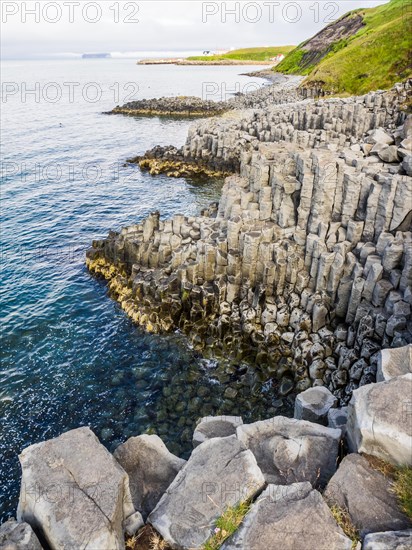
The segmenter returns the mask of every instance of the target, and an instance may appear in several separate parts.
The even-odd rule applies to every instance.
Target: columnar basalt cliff
[[[152,213],[144,222],[110,234],[106,240],[94,242],[86,257],[89,270],[108,279],[111,292],[134,321],[153,333],[180,329],[188,335],[198,349],[222,355],[222,351],[251,359],[262,372],[282,380],[281,392],[302,391],[313,385],[327,385],[344,404],[355,388],[375,380],[377,353],[383,347],[400,347],[412,341],[412,236],[411,119],[402,108],[410,89],[410,82],[387,91],[349,99],[304,100],[299,102],[269,106],[261,110],[234,111],[223,117],[201,121],[192,126],[183,153],[192,159],[224,162],[239,173],[226,179],[220,202],[197,217],[178,216],[162,222],[159,213]]]

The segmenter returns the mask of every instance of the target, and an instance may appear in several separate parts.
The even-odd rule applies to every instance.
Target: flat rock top
[[[247,450],[235,436],[209,440],[197,447],[184,467],[180,471],[155,509],[149,516],[148,521],[167,541],[179,548],[197,548],[204,544],[211,535],[215,522],[229,506],[234,506],[258,493],[265,483],[264,478],[251,451]]]
[[[410,521],[401,511],[395,496],[391,489],[390,480],[372,467],[366,458],[358,454],[350,454],[344,458],[337,471],[331,479],[324,493],[324,497],[330,505],[337,504],[342,508],[347,509],[354,525],[358,528],[362,535],[372,532],[405,529],[410,526]]]
[[[312,489],[310,482],[292,484],[288,486],[269,485],[253,505],[237,532],[223,545],[222,550],[322,550],[330,549],[339,550],[351,550],[352,541],[346,537],[341,529],[336,523],[329,509],[319,492]]]
[[[311,422],[278,416],[271,419],[244,425],[237,428],[237,436],[254,454],[260,467],[264,473],[268,483],[287,484],[299,481],[309,481],[314,484],[318,483],[325,484],[335,471],[339,444],[342,430],[329,428]]]
[[[26,448],[19,456],[22,468],[22,481],[18,512],[18,517],[40,527],[51,547],[64,548],[76,548],[105,546],[120,548],[123,540],[122,521],[134,512],[128,485],[128,478],[126,473],[88,427],[84,427],[67,432],[56,438]]]
[[[237,427],[243,424],[243,421],[241,417],[229,416],[218,416],[214,417],[210,416],[200,419],[195,429],[193,436],[193,441],[194,445],[199,444],[208,439],[215,437],[226,437],[235,434]]]
[[[363,387],[367,396],[367,404],[366,406],[370,416],[374,418],[375,423],[378,422],[384,423],[390,426],[396,425],[398,429],[412,437],[411,407],[412,385],[412,373],[399,377],[393,378],[389,381],[377,384],[371,384]]]

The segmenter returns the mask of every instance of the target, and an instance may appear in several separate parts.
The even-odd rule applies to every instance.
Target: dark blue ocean
[[[111,449],[128,437],[150,429],[162,435],[171,450],[181,454],[189,444],[193,420],[202,412],[222,412],[218,383],[211,374],[214,366],[192,352],[183,338],[177,334],[165,336],[147,335],[132,324],[115,302],[108,297],[104,283],[91,277],[85,267],[85,252],[93,239],[105,237],[108,232],[136,222],[157,208],[165,218],[175,213],[193,214],[219,196],[221,182],[203,183],[163,176],[153,177],[135,167],[124,166],[124,161],[158,144],[183,145],[190,122],[184,120],[109,116],[102,113],[127,100],[148,97],[213,94],[208,98],[218,100],[230,91],[242,91],[245,85],[262,85],[263,81],[238,75],[256,67],[207,67],[137,66],[133,60],[56,60],[52,61],[10,61],[3,64],[2,126],[1,330],[0,407],[0,518],[14,513],[18,495],[20,473],[18,455],[24,447],[82,425],[90,425],[102,442]],[[237,413],[235,404],[228,413]]]

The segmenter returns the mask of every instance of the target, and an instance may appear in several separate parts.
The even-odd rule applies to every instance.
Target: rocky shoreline
[[[144,99],[127,103],[122,106],[116,106],[113,110],[106,113],[111,115],[120,114],[131,116],[154,116],[177,117],[208,117],[222,114],[234,108],[227,102],[216,102],[195,97],[189,96],[182,96],[180,97],[164,97],[157,99]]]
[[[223,409],[260,407],[256,422],[244,423],[244,415],[206,416],[199,414],[208,389],[196,386],[196,378],[187,381],[197,396],[176,395],[174,421],[188,427],[186,416],[200,416],[192,437],[194,449],[186,460],[172,454],[157,435],[143,434],[127,439],[111,455],[86,426],[25,449],[20,456],[22,479],[17,518],[0,526],[1,550],[59,550],[64,549],[131,550],[265,550],[275,548],[290,550],[406,550],[412,546],[412,315],[412,117],[405,108],[412,84],[407,81],[387,91],[376,91],[360,97],[319,99],[321,92],[277,84],[232,100],[229,113],[193,123],[184,148],[157,148],[133,161],[154,172],[193,174],[228,173],[220,201],[192,218],[179,215],[164,221],[156,211],[141,222],[94,242],[85,259],[90,272],[107,280],[110,293],[135,323],[154,333],[180,331],[186,335],[194,349],[226,366],[217,372],[217,383],[225,386]],[[267,406],[262,388],[287,400],[295,397],[293,419]],[[236,390],[230,381],[244,375]]]
[[[246,60],[227,59],[213,60],[195,60],[176,58],[169,58],[165,59],[145,59],[137,62],[138,65],[166,65],[189,66],[233,66],[252,65],[273,66],[273,62],[268,61]]]
[[[411,119],[402,109],[412,85],[408,82],[386,92],[374,92],[358,98],[315,100],[294,89],[263,89],[255,93],[257,109],[235,109],[231,115],[193,123],[185,146],[175,155],[211,166],[219,165],[236,174],[227,179],[220,202],[196,217],[177,216],[162,222],[159,213],[153,213],[144,222],[110,234],[106,240],[94,242],[86,257],[89,270],[108,279],[111,293],[135,322],[151,332],[183,331],[197,350],[219,357],[232,354],[236,360],[247,357],[266,380],[277,379],[281,396],[319,384],[328,387],[343,405],[349,401],[353,390],[375,380],[377,355],[382,348],[404,346],[412,341],[411,308],[412,259],[411,252]],[[240,98],[243,104],[254,98]]]
[[[170,453],[158,436],[145,434],[129,438],[110,455],[87,426],[72,430],[54,439],[28,447],[21,453],[22,481],[17,517],[0,526],[0,548],[7,550],[58,550],[62,549],[131,550],[207,550],[221,548],[225,550],[262,550],[280,548],[292,550],[407,550],[412,545],[412,509],[410,505],[412,450],[411,396],[412,392],[412,346],[382,351],[379,355],[379,382],[355,390],[348,408],[336,409],[337,399],[324,387],[310,388],[300,394],[293,419],[280,416],[245,425],[241,417],[225,416],[199,418],[193,437],[193,450],[187,462]]]

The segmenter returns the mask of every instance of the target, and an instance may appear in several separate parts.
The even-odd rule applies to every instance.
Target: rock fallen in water
[[[128,474],[130,490],[134,507],[146,518],[155,507],[164,493],[186,462],[170,453],[163,441],[156,435],[143,434],[139,436],[130,438],[124,443],[117,447],[114,453],[114,457]]]
[[[198,446],[193,452],[187,463],[178,474],[148,519],[148,521],[175,549],[198,548],[204,544],[211,535],[216,521],[228,507],[235,506],[259,493],[265,484],[265,480],[253,454],[234,436],[211,439]]]
[[[22,469],[22,481],[17,515],[19,521],[26,521],[53,549],[70,548],[83,549],[87,547],[119,550],[124,549],[123,522],[134,513],[129,487],[129,481],[126,473],[89,428],[84,427],[67,432],[56,438],[26,448],[19,457]]]
[[[350,454],[344,458],[337,471],[328,484],[323,496],[330,506],[336,505],[347,511],[354,525],[359,531],[362,537],[368,533],[381,531],[398,530],[410,528],[410,520],[401,512],[395,495],[391,490],[391,482],[385,475],[373,468],[365,457],[357,454]]]
[[[194,177],[223,178],[231,175],[235,168],[232,164],[222,162],[222,160],[210,158],[205,160],[195,159],[183,155],[183,151],[173,146],[157,146],[143,154],[132,158],[127,161],[132,164],[138,164],[142,170],[148,171],[152,175],[166,174],[169,177]]]
[[[341,430],[328,428],[311,422],[278,416],[270,419],[241,426],[237,428],[237,437],[255,456],[258,464],[265,476],[267,483],[286,484],[308,481],[314,486],[325,486],[336,470],[337,460],[341,435]]]
[[[285,486],[281,485],[269,485],[252,506],[239,528],[223,545],[220,550],[271,550],[280,549],[307,550],[317,549],[350,550],[353,542],[346,536],[333,517],[327,505],[318,491],[314,490],[308,481]]]
[[[10,519],[0,526],[0,550],[42,550],[42,547],[36,535],[29,524],[24,522],[19,524],[14,518]]]
[[[354,452],[369,454],[398,465],[412,465],[412,374],[402,375],[387,381],[374,384],[369,384],[354,391],[348,409],[347,436],[349,448]]]
[[[231,416],[210,416],[208,417],[204,417],[199,420],[193,434],[193,446],[196,447],[205,441],[217,437],[225,437],[236,434],[236,428],[244,423],[241,417]]]

